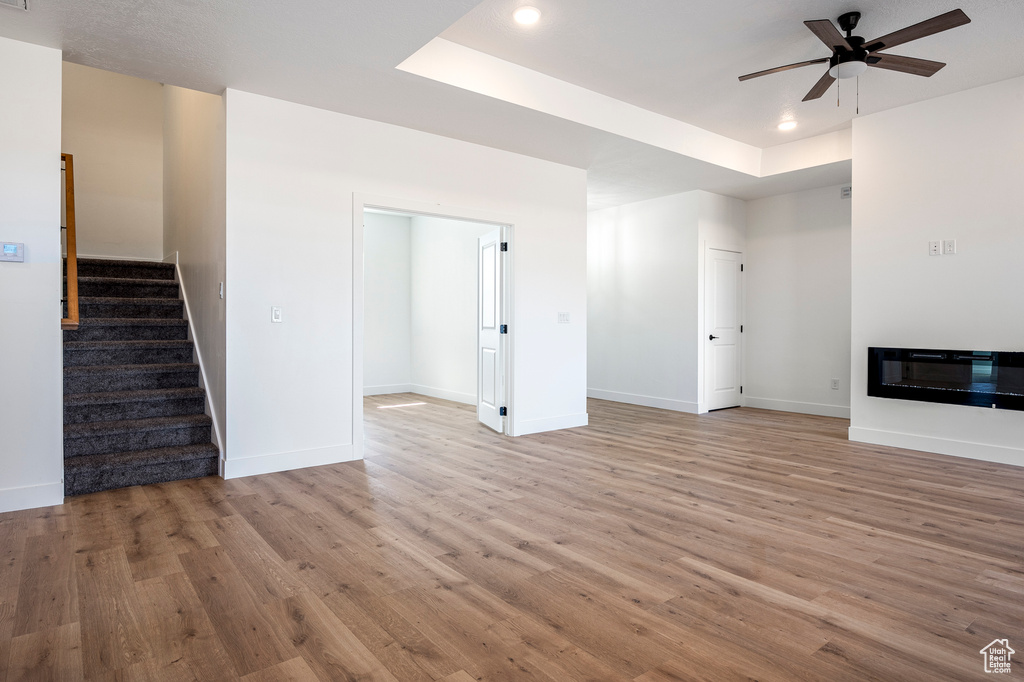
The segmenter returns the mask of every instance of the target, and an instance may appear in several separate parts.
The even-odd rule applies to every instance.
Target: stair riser
[[[168,417],[201,414],[205,412],[205,402],[203,396],[193,398],[86,405],[67,405],[64,410],[64,424],[73,424],[102,421],[130,420],[157,417]]]
[[[141,348],[121,349],[84,349],[64,348],[64,367],[81,366],[144,364],[156,364],[189,363],[193,361],[193,351],[191,345],[178,348],[159,348],[145,349]]]
[[[81,302],[80,307],[80,316],[90,318],[140,318],[179,319],[183,318],[183,301],[174,301],[170,304],[162,305],[126,303],[111,304],[107,303],[93,303]]]
[[[84,262],[79,259],[78,266],[78,277],[111,277],[137,279],[174,280],[174,265],[143,266],[123,264],[117,262],[101,263]]]
[[[209,476],[218,474],[218,457],[211,457],[182,462],[164,463],[125,469],[76,471],[66,471],[65,476],[65,495],[71,496],[118,488]]]
[[[186,325],[174,326],[161,325],[157,326],[125,325],[96,326],[84,325],[77,330],[69,330],[64,332],[64,342],[98,341],[151,340],[187,340],[188,332]]]
[[[64,377],[64,395],[112,391],[124,391],[172,388],[190,388],[198,385],[198,367],[194,371],[180,372],[115,373],[94,375]]]
[[[173,282],[166,282],[159,280],[152,280],[152,283],[142,284],[136,283],[96,282],[80,281],[79,286],[79,296],[92,297],[169,298],[176,300],[179,296],[179,286]]]
[[[128,452],[158,448],[208,443],[211,441],[211,426],[198,426],[196,427],[160,429],[117,434],[107,434],[74,438],[65,436],[64,443],[64,458],[86,455],[93,455],[118,452]]]

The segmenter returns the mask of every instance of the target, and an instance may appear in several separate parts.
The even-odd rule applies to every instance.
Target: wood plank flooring
[[[364,680],[469,682],[473,680],[934,680],[984,679],[980,648],[999,637],[1024,652],[1024,469],[847,442],[843,420],[746,409],[726,410],[701,417],[591,400],[589,427],[509,440],[476,424],[473,408],[419,396],[398,395],[367,398],[365,461],[229,481],[211,478],[79,496],[58,507],[0,515],[0,680]],[[412,402],[422,405],[381,410],[377,407]],[[1023,653],[1013,670],[1024,676]]]

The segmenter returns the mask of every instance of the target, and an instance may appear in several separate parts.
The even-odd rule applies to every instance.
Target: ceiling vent
[[[0,0],[0,5],[4,6],[8,6],[14,8],[24,10],[28,10],[28,0]]]

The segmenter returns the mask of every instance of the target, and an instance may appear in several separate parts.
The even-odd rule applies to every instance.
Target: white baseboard
[[[754,408],[814,415],[850,419],[850,407],[806,402],[744,396],[744,406]]]
[[[224,460],[224,478],[229,479],[291,470],[356,460],[352,444],[348,444],[307,450],[263,455]]]
[[[14,511],[59,505],[64,503],[64,486],[62,480],[50,483],[13,488],[0,489],[0,513]]]
[[[410,392],[446,400],[472,405],[476,405],[477,401],[475,394],[469,394],[421,385],[413,384],[410,387]]]
[[[914,434],[901,433],[860,427],[850,427],[848,433],[851,441],[902,448],[1017,466],[1024,466],[1024,449],[939,438]]]
[[[200,379],[204,392],[206,407],[212,420],[214,436],[220,453],[220,472],[223,477],[227,454],[222,436],[219,419],[210,394],[206,368],[199,345],[197,341],[186,287],[183,279],[178,261],[178,251],[166,257],[163,262],[174,263],[176,278],[179,285],[188,324],[189,338],[193,342],[193,346],[200,372]]]
[[[413,386],[410,384],[398,384],[394,385],[364,386],[363,391],[363,396],[381,395],[399,393],[404,393],[413,392]]]
[[[587,413],[583,413],[549,418],[522,421],[515,424],[512,436],[520,436],[550,431],[587,426],[589,422],[589,417]]]
[[[698,403],[692,402],[619,392],[592,388],[587,388],[587,397],[617,402],[657,408],[686,413],[698,414]]]

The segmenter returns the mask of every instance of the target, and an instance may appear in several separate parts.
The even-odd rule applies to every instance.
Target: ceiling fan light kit
[[[862,15],[858,12],[847,12],[838,18],[839,27],[847,33],[844,37],[830,20],[810,20],[803,22],[832,52],[831,57],[815,59],[756,72],[738,77],[741,81],[815,64],[829,63],[828,70],[811,89],[802,101],[819,99],[837,79],[855,78],[867,71],[868,67],[880,68],[920,76],[929,77],[945,66],[945,63],[885,53],[881,51],[969,23],[970,19],[961,9],[957,9],[867,42],[862,37],[852,35]]]

